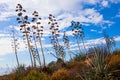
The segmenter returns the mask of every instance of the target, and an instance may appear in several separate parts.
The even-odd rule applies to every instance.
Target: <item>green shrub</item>
[[[55,71],[58,70],[58,67],[55,61],[53,61],[49,63],[47,67],[48,67],[49,71],[50,75],[51,74]]]
[[[23,65],[18,66],[15,70],[15,80],[23,80],[23,78],[25,74],[26,70],[25,72],[25,66]]]
[[[77,53],[73,59],[73,61],[80,61],[85,60],[85,54],[79,53],[78,54]]]
[[[118,63],[119,63],[120,59],[118,55],[112,55],[108,53],[110,52],[107,52],[105,47],[95,47],[95,49],[94,47],[95,51],[92,56],[93,57],[89,57],[89,55],[88,54],[88,59],[87,59],[89,63],[89,65],[90,65],[88,70],[85,71],[85,75],[84,76],[85,80],[114,80],[112,79],[118,80],[118,78],[115,78],[119,76],[117,75],[116,74],[120,73],[119,69],[118,68],[114,69],[116,68],[114,67],[120,65]],[[111,64],[112,65],[115,65],[115,66],[112,66],[115,68],[112,68]],[[118,65],[116,65],[115,64],[117,63]]]
[[[24,80],[50,80],[47,78],[49,78],[45,73],[41,72],[37,71],[39,70],[34,69],[32,70],[28,73],[26,77],[24,77]]]

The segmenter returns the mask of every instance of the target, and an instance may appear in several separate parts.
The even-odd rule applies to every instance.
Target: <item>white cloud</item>
[[[95,39],[87,40],[84,41],[86,49],[88,49],[92,47],[98,45],[106,43],[105,42],[104,38],[99,38]],[[70,50],[80,50],[78,48],[78,44],[74,43],[76,42],[72,42],[70,45]],[[80,49],[84,49],[83,44],[84,43],[80,43],[79,46],[80,44]]]
[[[13,1],[9,0],[3,0],[5,1],[0,1],[1,4],[4,4],[8,6],[9,7],[5,7],[9,10],[10,10],[14,11],[16,6],[18,3],[22,4],[25,9],[27,9],[28,12],[33,12],[33,10],[37,10],[40,14],[42,16],[46,16],[51,13],[54,13],[52,14],[57,13],[62,10],[68,10],[75,7],[73,6],[79,2],[79,0],[70,1],[68,0],[64,0],[64,2],[60,0],[55,1],[57,0],[34,0],[28,1],[30,0],[23,0],[25,1],[21,0],[17,0]]]
[[[89,23],[98,24],[103,20],[103,15],[98,12],[93,8],[87,8],[89,9],[85,9],[80,12],[79,11],[79,15],[78,20],[81,22],[85,22]]]
[[[40,16],[49,16],[47,15],[51,13],[55,15],[61,13],[62,11],[65,12],[69,12],[64,14],[62,14],[59,16],[64,15],[63,17],[66,18],[71,17],[68,19],[66,19],[70,21],[72,19],[77,19],[77,17],[82,18],[82,21],[89,22],[94,22],[95,24],[100,22],[102,19],[103,18],[101,14],[99,13],[94,9],[87,9],[83,10],[84,5],[85,3],[89,5],[90,4],[95,4],[99,2],[99,0],[86,0],[88,1],[82,0],[71,0],[73,1],[68,0],[64,0],[64,2],[60,0],[34,0],[31,1],[27,0],[24,1],[20,0],[10,1],[12,0],[3,0],[5,1],[0,1],[0,6],[1,4],[8,5],[5,7],[6,11],[5,12],[1,12],[1,16],[4,17],[0,19],[2,20],[6,20],[7,18],[7,17],[16,15],[15,14],[15,6],[19,3],[21,3],[25,9],[26,9],[29,14],[33,12],[35,10],[37,10],[39,12]],[[78,16],[74,17],[74,14],[80,14]],[[88,15],[89,15],[88,17],[90,18],[88,18],[84,17]],[[83,13],[81,14],[78,13]],[[80,20],[79,18],[78,20]],[[30,4],[32,5],[29,5]]]
[[[82,4],[86,4],[95,5],[101,1],[99,0],[80,0]]]
[[[1,17],[0,21],[6,20],[10,20],[9,16],[16,16],[15,9],[16,5],[19,3],[20,3],[24,6],[22,7],[27,10],[28,14],[30,14],[31,17],[31,13],[35,10],[38,11],[41,17],[46,16],[51,13],[56,16],[59,21],[58,20],[60,26],[59,28],[60,30],[65,28],[71,25],[71,23],[70,23],[72,20],[81,22],[82,23],[87,26],[92,23],[93,24],[97,25],[98,24],[102,22],[103,21],[105,21],[103,15],[99,13],[96,9],[92,8],[84,8],[85,5],[96,5],[101,2],[100,1],[100,0],[71,0],[72,1],[68,0],[64,0],[64,2],[61,0],[32,0],[31,1],[27,0],[23,1],[24,0],[17,0],[13,1],[9,0],[3,0],[5,1],[0,1],[0,5],[2,4],[4,7],[5,11],[0,12]],[[103,0],[102,4],[103,6],[107,6],[107,1]],[[44,19],[43,21],[46,27],[48,27],[45,22],[48,20]],[[49,29],[47,28],[44,29],[47,30]],[[49,32],[47,31],[44,33]],[[46,35],[50,33],[48,33],[45,35],[48,36]],[[63,19],[61,20],[58,19]],[[29,5],[30,4],[32,5]]]
[[[101,4],[102,4],[103,7],[108,7],[108,1],[107,0],[103,0]]]
[[[120,15],[120,9],[119,11],[115,17],[118,17],[119,19]]]
[[[9,37],[11,35],[7,34],[0,33],[0,38],[3,37]]]
[[[4,61],[4,58],[0,58],[0,61]]]
[[[102,37],[100,38],[88,40],[83,41],[85,42],[86,49],[99,45],[104,44],[106,43],[104,38]],[[79,50],[78,47],[78,44],[77,44],[72,43],[70,44],[71,50]],[[114,39],[116,42],[120,41],[120,36],[116,36],[118,37],[114,37]],[[83,43],[81,43],[79,44],[81,47],[79,48],[84,49],[83,47]]]
[[[101,1],[99,0],[86,0],[88,1],[84,0],[63,0],[65,1],[59,0],[30,0],[32,1],[26,0],[13,0],[15,1],[9,0],[0,0],[0,7],[2,4],[3,11],[0,12],[0,21],[7,20],[11,19],[8,17],[14,16],[16,15],[15,10],[16,5],[19,3],[21,3],[23,5],[24,9],[26,9],[29,14],[33,12],[35,10],[37,10],[42,17],[44,16],[48,16],[49,13],[53,13],[52,14],[57,16],[55,17],[59,20],[58,22],[60,26],[60,30],[61,30],[71,25],[71,22],[72,20],[81,22],[82,23],[86,23],[87,25],[91,24],[91,23],[96,25],[102,22],[105,23],[109,24],[109,26],[113,24],[113,23],[107,20],[104,20],[104,19],[103,15],[99,13],[96,9],[92,8],[83,8],[84,6],[84,4],[89,5],[95,5],[99,3]],[[1,46],[0,47],[0,54],[12,53],[12,50],[10,53],[10,47],[12,47],[8,45],[10,45],[10,40],[6,38],[1,38],[0,41],[0,45],[3,45]],[[47,20],[45,20],[47,19],[43,20],[43,25],[46,26],[45,29],[47,31],[44,31],[45,35],[48,36],[50,34],[48,30],[48,25],[46,24]],[[103,0],[102,5],[104,6],[108,6],[108,2],[104,0]],[[68,35],[72,35],[71,31],[67,31]],[[4,35],[5,34],[0,34],[0,36],[6,36],[6,34]],[[116,0],[116,2],[119,2],[120,0]],[[16,27],[17,30],[20,30],[18,29],[20,28]],[[113,0],[110,1],[113,2]],[[91,31],[93,31],[92,29]],[[7,48],[8,50],[6,50]]]
[[[1,39],[0,37],[0,46],[1,44],[0,49],[0,55],[4,55],[13,53],[14,54],[13,50],[11,46],[12,42],[10,38],[6,38],[2,37]],[[105,42],[104,38],[98,38],[96,39],[86,40],[84,41],[86,46],[86,48],[88,48],[92,46],[103,44],[105,43]],[[19,38],[18,43],[21,43],[17,46],[19,46],[18,52],[19,50],[21,52],[26,50],[25,45],[21,39],[20,40]],[[78,51],[77,44],[74,42],[75,43],[71,42],[70,43],[70,48],[71,46],[72,50],[76,50],[77,49]],[[43,48],[51,48],[52,46],[52,44],[45,44],[44,43]],[[115,41],[120,41],[120,36],[116,36],[118,37],[114,37]],[[70,31],[67,32],[67,33],[69,36],[72,35]],[[84,44],[80,43],[80,47],[81,46]],[[5,34],[0,34],[2,36]],[[90,31],[94,31],[96,30],[92,30]],[[59,43],[62,44],[64,43]]]
[[[12,52],[11,50],[12,50],[10,42],[10,39],[8,38],[4,38],[0,39],[0,55],[5,55],[9,53],[13,53]]]
[[[97,32],[97,30],[92,29],[89,31],[93,32]]]
[[[68,31],[65,33],[69,36],[73,36],[73,32],[72,31]]]
[[[120,0],[110,0],[110,2],[115,3],[119,3],[120,1]]]
[[[74,20],[74,21],[78,21],[84,24],[85,22],[87,25],[91,24],[91,23],[96,25],[102,22],[103,20],[104,22],[103,17],[103,15],[102,15],[93,8],[90,9],[90,8],[87,9],[75,11],[72,12],[74,13],[70,12],[65,12],[60,15],[57,16],[57,18],[59,21],[60,29],[64,29],[65,27],[69,27],[71,25],[71,21]],[[75,14],[76,12],[76,16]]]
[[[12,46],[12,39],[8,38],[10,37],[5,38],[7,37],[3,37],[1,38],[0,39],[0,55],[4,55],[13,53],[14,55],[14,52]],[[18,51],[24,51],[25,50],[25,46],[22,40],[20,40],[19,38],[18,43],[22,43],[17,46],[19,47]],[[0,35],[5,35],[3,34],[2,34]]]
[[[102,25],[107,24],[105,25],[109,25],[105,27],[106,26],[101,26],[103,29],[109,27],[115,23],[115,22],[107,20],[103,20],[105,21],[102,21]]]
[[[98,12],[94,9],[86,9],[83,13],[86,17],[87,15],[86,19],[88,17],[89,22],[96,24],[100,23],[103,19],[103,16]]]
[[[14,49],[12,48],[13,46],[13,42],[12,35],[6,33],[4,34],[5,33],[0,33],[0,57],[1,55],[14,54]],[[28,50],[27,49],[27,45],[25,44],[27,44],[25,40],[24,39],[24,42],[22,38],[19,38],[20,34],[15,34],[18,36],[16,38],[18,39],[17,44],[18,44],[18,48],[17,49],[18,53],[21,52]],[[50,44],[45,44],[44,43],[43,48],[49,48],[53,46]],[[42,41],[45,41],[45,38],[42,38]],[[38,48],[40,48],[39,43],[36,44],[38,44]],[[33,42],[31,45],[34,44]]]
[[[54,46],[51,44],[45,44],[44,43],[43,48],[50,48]]]
[[[120,36],[116,37],[114,37],[115,41],[120,41]]]
[[[92,29],[89,31],[101,34],[102,32],[102,30],[98,30],[100,31]],[[106,29],[105,27],[104,29]]]
[[[105,41],[103,37],[100,38],[94,39],[85,41],[86,46],[87,45],[91,45],[91,44],[95,45],[103,43],[104,45]],[[115,41],[120,41],[120,36],[116,36],[118,37],[113,37]]]

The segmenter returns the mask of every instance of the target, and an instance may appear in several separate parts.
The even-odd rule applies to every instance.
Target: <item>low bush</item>
[[[34,69],[32,70],[25,76],[23,80],[49,80],[49,76],[42,72],[37,71],[39,70]]]
[[[63,69],[60,69],[53,73],[52,77],[51,75],[51,80],[70,80],[69,77],[69,73],[68,75],[69,72],[65,69],[61,68]]]

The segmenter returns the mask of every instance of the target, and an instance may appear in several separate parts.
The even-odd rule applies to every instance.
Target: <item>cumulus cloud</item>
[[[13,53],[14,55],[14,52],[12,46],[12,40],[10,38],[6,38],[2,37],[4,38],[0,38],[0,55],[4,55]],[[19,40],[18,43],[22,43],[17,46],[19,47],[18,51],[24,51],[25,50],[25,46],[23,42],[22,44],[23,41]]]
[[[57,16],[57,20],[59,20],[60,29],[63,29],[70,26],[71,24],[71,22],[72,20],[81,22],[83,25],[87,25],[88,27],[89,24],[93,24],[96,25],[102,22],[103,20],[104,22],[103,15],[98,12],[96,12],[98,11],[93,8],[86,8],[88,9],[84,9],[71,12],[67,11],[69,12],[64,12],[60,15]]]
[[[28,10],[27,11],[27,14],[31,15],[31,14],[34,10],[38,11],[41,17],[45,17],[49,15],[47,14],[53,13],[51,14],[55,15],[58,21],[60,27],[58,28],[61,30],[62,30],[70,26],[72,20],[81,22],[83,25],[88,26],[91,24],[92,24],[96,25],[101,23],[101,22],[105,23],[109,21],[107,20],[104,20],[104,18],[102,14],[98,12],[95,8],[84,8],[85,5],[96,5],[100,3],[102,1],[98,0],[70,0],[72,1],[68,0],[64,0],[64,2],[61,0],[31,0],[32,1],[26,0],[17,0],[13,1],[9,0],[5,0],[3,1],[4,0],[0,1],[0,4],[2,8],[3,6],[3,11],[0,12],[0,17],[1,15],[0,21],[10,20],[10,18],[8,17],[15,16],[16,16],[15,9],[16,5],[19,3],[23,5],[24,9]],[[43,29],[45,29],[45,33],[44,31],[45,36],[48,36],[50,34],[48,30],[48,25],[45,23],[47,23],[47,19],[44,19],[43,22],[43,26],[47,26]],[[109,1],[103,0],[101,5],[106,6],[108,6],[108,2]],[[111,21],[110,20],[108,24],[110,26],[112,25]],[[19,29],[18,27],[17,29]]]
[[[48,16],[48,14],[53,13],[51,14],[57,15],[62,17],[67,18],[66,21],[68,20],[75,19],[73,20],[78,20],[86,22],[92,22],[92,23],[94,22],[96,24],[100,22],[102,19],[103,21],[103,16],[98,12],[94,9],[85,9],[84,11],[84,4],[90,5],[92,5],[90,4],[95,5],[101,1],[97,0],[71,0],[73,1],[68,0],[64,0],[64,2],[61,0],[56,0],[58,1],[54,0],[30,0],[32,1],[27,0],[23,1],[24,0],[17,0],[13,1],[9,0],[3,0],[5,1],[0,1],[0,5],[3,5],[5,9],[5,11],[0,12],[2,17],[4,17],[0,19],[2,20],[6,20],[9,18],[7,17],[14,16],[15,16],[15,6],[19,3],[21,3],[26,10],[27,10],[28,14],[29,14],[33,12],[33,10],[37,10],[40,14],[40,16]],[[105,1],[104,4],[105,5],[106,5]],[[74,16],[77,15],[77,17]],[[88,18],[86,17],[87,15],[88,17]],[[61,13],[63,14],[60,14]],[[82,19],[79,19],[80,18]]]
[[[82,23],[86,25],[92,24],[96,25],[102,22],[108,24],[110,27],[113,23],[111,21],[105,20],[104,19],[103,15],[98,11],[94,8],[85,8],[84,5],[96,5],[100,3],[101,1],[101,0],[70,0],[63,0],[65,1],[59,0],[28,0],[13,0],[15,1],[9,0],[0,0],[0,21],[3,21],[10,20],[10,17],[15,16],[16,16],[15,9],[16,5],[19,3],[23,5],[24,9],[26,9],[28,14],[31,14],[35,10],[39,12],[40,16],[44,17],[49,16],[47,15],[51,13],[56,16],[57,19],[60,26],[59,28],[60,30],[65,29],[65,28],[70,26],[72,20],[81,22]],[[7,53],[11,53],[12,52],[8,52],[10,51],[5,49],[10,49],[8,45],[10,45],[10,43],[9,39],[5,38],[1,38],[0,40],[0,44],[2,45],[0,48],[0,54],[4,54],[3,51],[6,51],[5,54]],[[46,24],[47,20],[45,18],[43,21],[43,25],[47,27],[44,28],[45,30],[44,34],[47,36],[50,34],[48,30],[48,25]],[[102,0],[102,6],[107,7],[108,5],[108,1],[106,0]],[[117,0],[114,2],[114,0],[109,0],[111,1],[109,2],[116,3],[120,2],[120,0]],[[71,32],[71,31],[66,32],[70,35],[72,35]],[[0,34],[0,36],[6,36],[6,34]],[[18,29],[20,28],[16,27],[17,30],[20,30]],[[95,30],[90,30],[93,31]]]

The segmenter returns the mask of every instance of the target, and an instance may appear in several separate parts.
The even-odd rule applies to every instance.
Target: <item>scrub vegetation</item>
[[[120,80],[120,50],[115,49],[115,43],[114,38],[110,37],[109,36],[106,32],[107,31],[103,31],[103,35],[105,42],[106,43],[101,43],[101,45],[92,46],[88,48],[85,44],[84,36],[84,30],[82,25],[80,22],[72,21],[70,26],[72,29],[75,44],[77,44],[78,50],[79,52],[73,53],[72,49],[70,47],[70,39],[65,30],[62,37],[60,34],[59,26],[58,22],[55,17],[51,14],[48,15],[48,23],[45,23],[48,25],[50,33],[50,37],[49,38],[51,42],[54,52],[50,52],[50,54],[56,58],[57,60],[51,62],[47,64],[46,61],[44,47],[43,49],[42,37],[44,37],[44,27],[46,27],[42,25],[42,19],[43,18],[39,17],[39,13],[36,11],[33,12],[33,16],[32,18],[27,15],[25,15],[26,12],[20,3],[16,6],[17,20],[17,21],[20,27],[21,34],[23,39],[26,43],[24,44],[27,44],[27,48],[29,52],[31,65],[27,67],[24,66],[26,65],[21,65],[19,62],[19,56],[17,56],[16,44],[17,40],[16,39],[13,30],[13,40],[14,44],[13,44],[15,52],[17,64],[19,65],[9,74],[7,75],[0,76],[0,80]],[[62,42],[63,44],[62,45],[59,37],[63,38]],[[43,60],[40,59],[40,53],[43,55],[41,55]],[[67,59],[69,56],[69,61],[66,61],[66,57]],[[82,43],[82,45],[79,44]],[[38,49],[40,48],[41,50]]]

